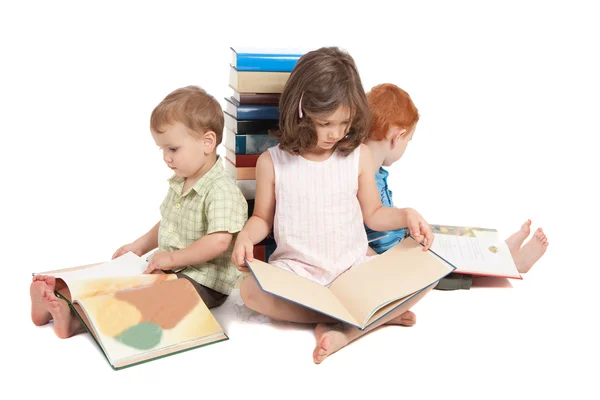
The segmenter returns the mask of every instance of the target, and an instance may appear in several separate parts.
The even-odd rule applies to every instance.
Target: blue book
[[[295,66],[300,57],[310,50],[308,49],[276,49],[231,47],[232,53],[232,58],[231,65],[239,71],[253,71],[276,72],[291,72]]]
[[[226,102],[226,107],[225,112],[232,116],[237,120],[279,120],[279,107],[276,105],[251,105],[247,104],[243,105],[236,101],[232,96],[231,98],[225,98]]]
[[[228,128],[225,128],[224,137],[224,146],[228,149],[235,152],[237,154],[261,154],[269,148],[275,146],[280,143],[278,139],[266,134],[248,134],[244,135],[236,134]]]

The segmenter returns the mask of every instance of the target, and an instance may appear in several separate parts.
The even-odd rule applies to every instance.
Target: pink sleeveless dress
[[[308,160],[300,156],[290,155],[276,146],[268,149],[274,164],[276,206],[274,220],[274,236],[277,245],[276,249],[269,259],[269,263],[290,271],[324,285],[328,285],[343,272],[372,258],[366,255],[368,244],[362,214],[357,196],[360,147],[346,157],[335,151],[327,160],[318,162]]]

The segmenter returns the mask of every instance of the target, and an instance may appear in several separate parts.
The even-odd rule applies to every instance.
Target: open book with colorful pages
[[[523,279],[514,262],[508,246],[495,229],[470,227],[464,227],[444,225],[430,225],[435,237],[430,250],[457,267],[454,273],[517,279]]]
[[[428,288],[436,285],[438,281],[455,270],[453,266],[429,250],[423,252],[423,246],[415,241],[412,237],[408,237],[384,253],[373,258],[367,262],[352,268],[335,279],[328,287],[291,272],[258,260],[245,261],[263,291],[304,306],[361,329],[365,329],[404,303]]]
[[[108,262],[40,273],[56,277],[55,293],[66,301],[91,334],[114,369],[120,369],[220,341],[228,338],[191,283],[185,279],[180,279],[174,274],[142,274],[149,263],[131,252]]]

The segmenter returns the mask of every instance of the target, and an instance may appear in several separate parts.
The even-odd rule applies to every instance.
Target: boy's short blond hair
[[[217,145],[221,143],[223,134],[224,120],[223,112],[221,107],[214,97],[198,86],[188,86],[174,90],[169,94],[156,106],[151,115],[150,123],[150,127],[153,132],[164,133],[164,126],[178,122],[182,124],[189,130],[191,134],[199,137],[209,130],[215,132]]]

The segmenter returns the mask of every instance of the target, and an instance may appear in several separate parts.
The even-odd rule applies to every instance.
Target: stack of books
[[[269,148],[278,144],[278,140],[269,134],[269,131],[278,129],[279,117],[279,99],[286,83],[299,58],[306,53],[307,49],[288,50],[236,48],[231,47],[232,56],[229,74],[229,86],[233,94],[225,100],[225,125],[223,142],[225,149],[225,170],[235,178],[249,205],[249,218],[253,212],[256,187],[256,163],[260,154]],[[276,246],[272,233],[264,240],[254,247],[254,257],[266,263]]]

